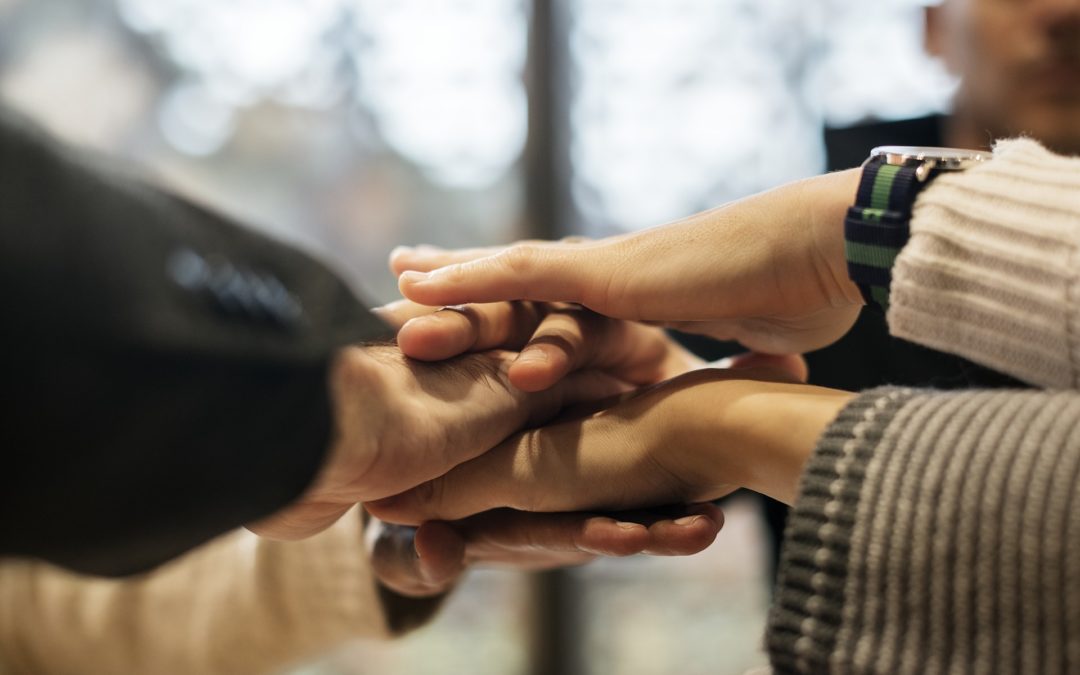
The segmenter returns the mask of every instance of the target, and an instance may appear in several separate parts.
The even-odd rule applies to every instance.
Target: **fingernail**
[[[716,368],[726,369],[731,367],[735,360],[731,357],[727,357],[718,360],[712,363],[711,365]]]
[[[702,516],[698,516],[688,516],[680,518],[675,520],[674,523],[679,526],[688,526],[692,525],[701,520]]]
[[[427,280],[428,275],[425,273],[414,271],[405,271],[399,278],[400,281],[407,284],[420,284]]]
[[[623,522],[618,522],[617,525],[620,529],[627,530],[627,531],[639,529],[645,527],[642,525],[637,523]]]
[[[406,306],[409,301],[401,299],[403,300],[395,300],[374,308],[370,311],[379,312],[394,312]]]
[[[393,249],[390,254],[391,257],[395,257],[399,255],[410,253],[414,250],[411,246],[403,246],[398,246]]]

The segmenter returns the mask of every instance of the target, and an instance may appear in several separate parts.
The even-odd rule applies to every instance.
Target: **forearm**
[[[780,585],[770,622],[769,647],[777,671],[814,673],[837,669],[885,673],[919,669],[987,671],[995,665],[1004,672],[1075,671],[1080,627],[1080,600],[1070,569],[1074,564],[1070,542],[1080,541],[1080,525],[1069,507],[1079,495],[1080,437],[1073,431],[1080,414],[1080,396],[1070,393],[1010,391],[949,393],[888,389],[865,393],[848,406],[828,429],[807,465],[785,543]]]
[[[744,306],[754,309],[775,304],[777,293],[791,305],[813,306],[823,297],[831,299],[833,305],[862,304],[863,300],[857,286],[848,278],[843,239],[844,215],[854,200],[860,177],[858,168],[800,180],[691,216],[669,225],[680,248],[705,251],[716,257],[713,264],[686,267],[684,275],[701,275],[701,289],[714,293],[718,307],[729,304],[733,310],[718,312],[738,315]],[[737,283],[725,288],[723,282],[725,267],[730,268]],[[743,260],[752,261],[753,275],[744,275]],[[644,238],[650,236],[647,231],[637,236]]]

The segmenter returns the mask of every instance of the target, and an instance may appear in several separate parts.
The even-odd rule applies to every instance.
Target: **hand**
[[[847,275],[843,243],[843,215],[853,201],[860,172],[854,169],[795,183],[648,231],[591,242],[527,243],[500,250],[485,249],[451,252],[429,248],[397,250],[392,260],[393,269],[401,274],[399,286],[405,297],[428,306],[517,300],[575,302],[609,317],[653,322],[722,339],[734,339],[752,350],[771,353],[799,353],[829,345],[851,329],[863,300]]]
[[[509,367],[508,376],[510,383],[525,391],[541,391],[554,385],[570,373],[587,367],[605,372],[625,382],[637,385],[653,384],[705,365],[703,361],[673,341],[663,330],[638,323],[609,319],[577,306],[522,302],[505,302],[437,309],[402,300],[375,310],[392,325],[402,326],[398,335],[398,344],[405,356],[424,361],[438,361],[470,352],[503,349],[520,352]]]
[[[701,551],[713,542],[723,523],[723,513],[711,503],[654,512],[632,512],[604,515],[575,513],[531,514],[503,509],[484,513],[456,522],[429,521],[418,528],[387,524],[373,518],[368,524],[367,535],[375,574],[383,584],[400,594],[415,597],[428,596],[447,592],[470,566],[501,566],[524,570],[538,570],[584,564],[597,556],[626,556],[642,553],[657,555],[690,555]]]
[[[843,392],[787,382],[787,374],[772,370],[736,371],[705,369],[689,373],[636,394],[599,413],[519,434],[486,454],[408,492],[366,505],[371,514],[386,521],[410,524],[435,519],[459,519],[500,506],[535,512],[557,512],[590,509],[613,510],[657,504],[711,501],[744,486],[790,504],[794,500],[801,471],[820,435],[853,395]]]
[[[442,474],[457,465],[484,452],[518,430],[543,423],[568,406],[629,390],[627,385],[593,371],[575,373],[541,393],[525,393],[509,385],[505,375],[514,355],[501,350],[472,355],[441,364],[425,364],[408,360],[393,346],[343,348],[331,368],[331,396],[335,423],[334,438],[326,464],[310,489],[295,503],[267,519],[248,527],[258,534],[279,539],[297,539],[311,536],[331,525],[356,503],[376,499],[400,492]]]

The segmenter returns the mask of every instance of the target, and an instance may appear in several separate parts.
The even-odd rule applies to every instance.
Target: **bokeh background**
[[[945,109],[955,83],[922,53],[922,3],[915,0],[37,0],[0,0],[0,98],[73,143],[132,160],[172,188],[322,255],[371,302],[393,300],[396,286],[384,263],[391,247],[404,242],[461,246],[505,242],[526,236],[599,235],[652,225],[823,170],[822,128],[867,120],[909,117]],[[389,645],[357,643],[284,672],[318,674],[530,673],[550,648],[572,674],[739,673],[764,662],[760,642],[769,595],[760,527],[753,503],[736,501],[729,506],[727,526],[711,550],[687,560],[611,560],[541,583],[505,571],[474,573],[435,623],[413,636]],[[546,617],[537,618],[535,607],[547,601]]]

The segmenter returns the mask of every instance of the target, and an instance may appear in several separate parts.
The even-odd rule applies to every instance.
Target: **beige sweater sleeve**
[[[361,517],[357,508],[324,533],[302,542],[272,542],[243,531],[232,532],[144,577],[128,580],[105,580],[80,577],[37,562],[8,562],[0,566],[0,655],[0,672],[65,674],[70,673],[128,673],[234,675],[275,671],[351,638],[388,636],[393,610],[373,578],[363,540]]]
[[[911,239],[898,256],[893,273],[888,320],[892,334],[929,347],[959,355],[1041,387],[1080,388],[1080,159],[1056,156],[1031,139],[999,141],[993,160],[970,170],[937,178],[918,198],[911,225]]]

